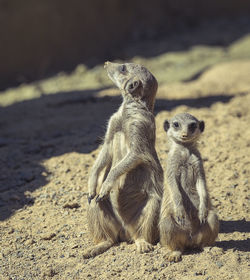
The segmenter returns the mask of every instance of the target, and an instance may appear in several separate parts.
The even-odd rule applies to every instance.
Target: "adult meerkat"
[[[103,145],[91,171],[88,183],[88,198],[89,204],[87,216],[90,233],[97,244],[84,252],[84,257],[89,258],[102,253],[119,241],[134,241],[139,252],[147,252],[153,249],[152,245],[159,239],[158,222],[163,189],[163,172],[155,148],[155,121],[153,112],[155,97],[158,85],[153,75],[143,66],[131,63],[122,64],[106,62],[105,67],[110,78],[121,91],[124,100],[117,112],[112,115],[109,121]]]
[[[193,116],[187,113],[181,113],[172,118],[170,121],[166,120],[164,124],[164,128],[170,141],[170,149],[167,160],[167,167],[166,174],[167,184],[164,190],[159,227],[160,229],[160,241],[163,246],[168,246],[172,252],[167,256],[170,261],[180,261],[182,253],[186,248],[200,248],[213,244],[218,234],[219,228],[219,222],[217,216],[213,210],[211,204],[206,185],[205,174],[202,161],[201,156],[197,148],[197,141],[201,133],[204,131],[205,125],[203,121],[199,121]]]

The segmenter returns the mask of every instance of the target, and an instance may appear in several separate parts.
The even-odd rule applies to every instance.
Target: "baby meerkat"
[[[166,120],[164,124],[164,128],[167,133],[170,143],[170,150],[168,154],[166,176],[167,184],[164,189],[163,199],[161,207],[160,228],[160,241],[162,246],[167,246],[172,251],[168,256],[169,261],[180,261],[182,253],[186,248],[202,248],[213,244],[218,234],[219,228],[219,222],[216,213],[213,211],[206,185],[205,174],[202,161],[201,156],[197,148],[197,141],[200,135],[204,130],[205,126],[204,121],[199,121],[193,116],[187,113],[181,113],[172,118],[170,121]]]

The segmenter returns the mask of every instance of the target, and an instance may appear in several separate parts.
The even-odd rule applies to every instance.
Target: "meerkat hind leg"
[[[174,262],[178,262],[182,260],[182,251],[176,250],[175,251],[171,251],[169,254],[168,253],[166,257],[169,261]]]
[[[217,216],[214,211],[210,210],[208,214],[207,220],[205,224],[202,224],[200,229],[198,233],[194,236],[194,244],[195,244],[200,248],[202,248],[206,246],[212,246],[214,243],[216,238],[217,238],[219,230],[219,221]]]
[[[105,200],[105,201],[97,203],[95,201],[91,201],[91,204],[89,205],[87,217],[89,226],[90,233],[97,244],[84,251],[83,256],[84,258],[88,258],[96,256],[104,252],[114,245],[118,240],[119,233],[121,229],[121,226],[119,222],[116,218],[109,200]]]
[[[153,244],[157,241],[158,237],[158,228],[157,230],[158,219],[157,214],[158,216],[158,210],[160,207],[160,201],[157,196],[153,196],[148,199],[144,208],[143,209],[139,219],[136,223],[137,223],[137,229],[134,228],[137,233],[133,234],[132,235],[136,245],[137,249],[140,253],[146,253],[152,251],[153,251],[154,248],[152,244]]]

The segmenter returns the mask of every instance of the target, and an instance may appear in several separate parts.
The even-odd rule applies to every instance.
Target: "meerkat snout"
[[[110,62],[108,61],[107,60],[104,64],[104,65],[105,70]]]

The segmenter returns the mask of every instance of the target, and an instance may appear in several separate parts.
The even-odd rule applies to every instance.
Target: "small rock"
[[[198,271],[194,273],[194,276],[203,275],[207,274],[206,273],[206,271],[204,270],[200,271]]]
[[[49,276],[47,277],[52,277],[56,275],[58,273],[55,269],[51,268],[48,268],[43,274],[44,277]]]
[[[46,240],[50,240],[57,235],[54,233],[50,233],[48,234],[47,234],[41,237],[41,239]]]
[[[219,247],[212,247],[211,250],[212,253],[218,255],[224,254],[224,249]]]
[[[56,197],[56,193],[54,191],[51,196],[52,199],[54,200]]]
[[[67,204],[63,205],[63,208],[68,208],[71,209],[78,208],[81,206],[77,203],[65,203]]]
[[[224,264],[220,261],[217,261],[216,264],[220,269],[223,265]]]
[[[23,243],[27,246],[31,245],[35,243],[36,243],[34,239],[29,239],[27,240]]]
[[[15,232],[14,228],[11,228],[8,232],[8,234],[11,234]]]
[[[209,246],[211,247],[207,246],[209,247],[205,247],[204,250],[203,248],[204,252],[210,252],[211,251],[213,247]]]
[[[19,251],[18,251],[16,255],[17,255],[17,258],[22,258],[23,256],[23,252]]]

